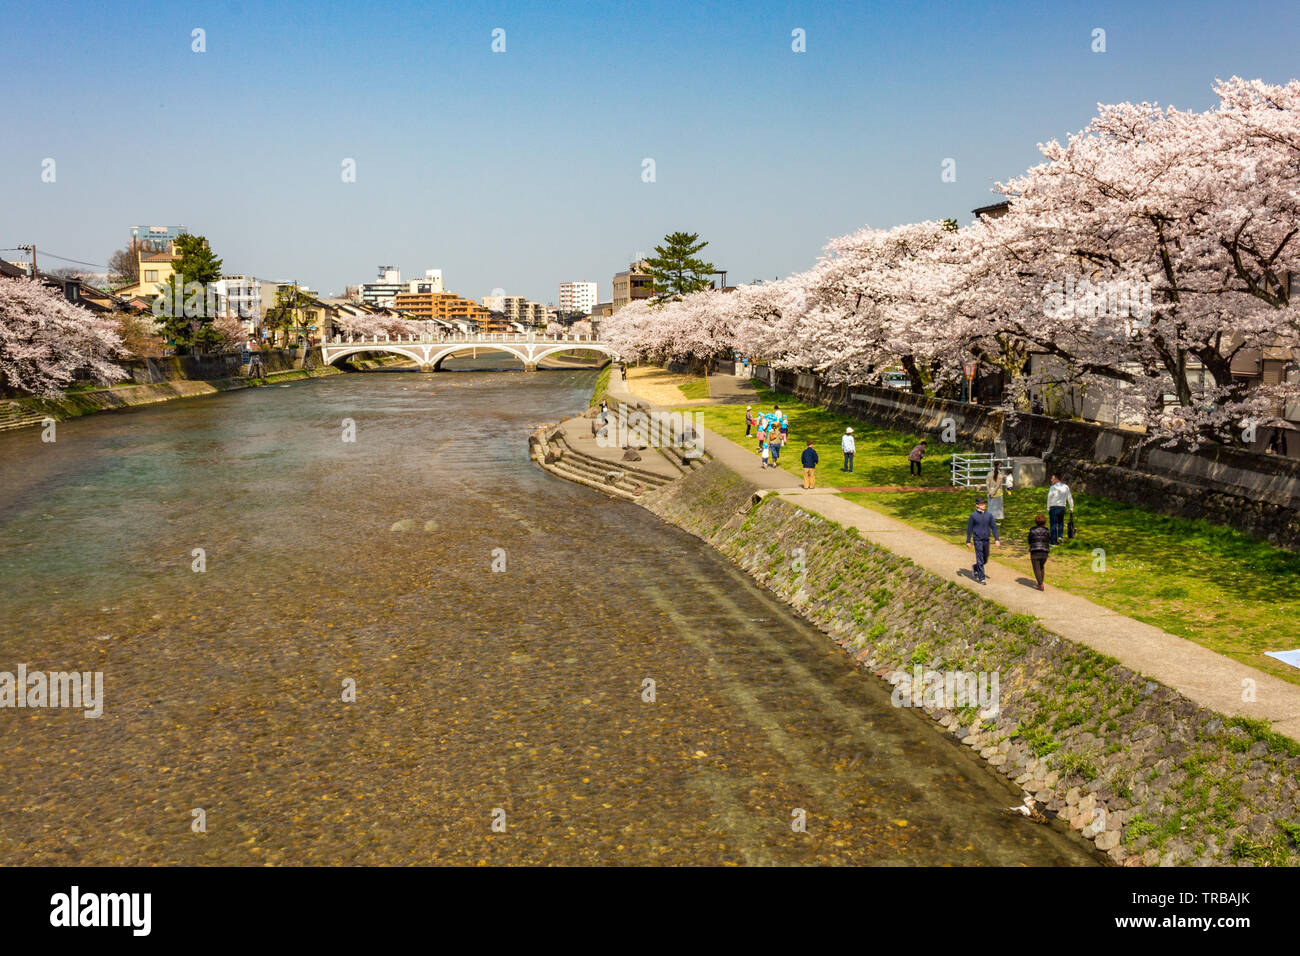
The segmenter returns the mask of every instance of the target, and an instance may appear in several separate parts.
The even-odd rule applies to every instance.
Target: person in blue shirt
[[[1001,548],[1001,543],[995,518],[987,512],[987,500],[979,497],[974,510],[969,517],[966,532],[966,545],[974,545],[975,562],[973,568],[976,580],[983,585],[987,583],[985,565],[988,561],[990,536]]]
[[[804,471],[803,488],[808,489],[815,488],[815,469],[819,461],[818,452],[814,449],[812,440],[808,440],[807,445],[801,456],[801,461]]]

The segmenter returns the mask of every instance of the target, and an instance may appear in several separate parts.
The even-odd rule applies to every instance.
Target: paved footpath
[[[712,404],[755,404],[758,400],[756,389],[749,379],[726,373],[710,373],[709,378],[709,391]]]
[[[865,538],[1012,611],[1033,616],[1048,629],[1068,639],[1090,647],[1222,714],[1268,720],[1276,731],[1300,741],[1300,687],[1187,640],[1098,605],[1078,595],[1049,586],[1041,593],[1031,587],[1032,579],[1006,565],[990,561],[988,585],[977,584],[972,575],[973,552],[912,527],[899,520],[838,496],[839,488],[802,489],[802,479],[781,469],[763,469],[755,452],[704,429],[704,450],[767,493],[774,493],[807,510],[856,530]],[[1255,701],[1241,700],[1246,680],[1254,681]],[[619,378],[617,400],[630,400]]]

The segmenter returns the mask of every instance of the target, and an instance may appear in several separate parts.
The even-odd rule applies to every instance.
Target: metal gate
[[[975,454],[955,454],[951,456],[952,485],[959,487],[974,487],[986,485],[987,477],[992,471],[995,463],[1001,464],[1004,475],[1011,476],[1011,458],[995,458],[993,453]]]

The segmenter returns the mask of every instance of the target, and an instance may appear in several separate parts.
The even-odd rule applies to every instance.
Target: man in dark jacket
[[[982,584],[986,584],[985,565],[988,559],[990,535],[1000,548],[1001,544],[995,517],[987,513],[987,501],[983,498],[977,499],[975,511],[969,516],[966,532],[966,543],[974,545],[975,562],[973,569],[977,581]]]
[[[804,477],[803,488],[808,489],[815,488],[815,469],[819,461],[819,456],[813,445],[813,441],[809,440],[806,447],[801,456],[801,461],[804,471]]]
[[[1045,591],[1044,584],[1045,563],[1051,550],[1051,533],[1046,526],[1048,519],[1041,513],[1035,517],[1035,527],[1028,532],[1028,545],[1031,562],[1036,581],[1036,590]]]

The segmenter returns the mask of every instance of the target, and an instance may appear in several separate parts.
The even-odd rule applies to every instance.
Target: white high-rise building
[[[593,281],[560,282],[559,289],[558,308],[560,312],[577,312],[589,314],[598,302],[598,284]]]
[[[396,295],[406,291],[405,285],[402,281],[400,271],[396,267],[389,265],[380,265],[378,269],[378,282],[365,283],[361,285],[361,298],[363,302],[375,306],[391,306]]]
[[[427,269],[423,279],[417,279],[407,280],[407,293],[441,293],[445,291],[441,269]]]

